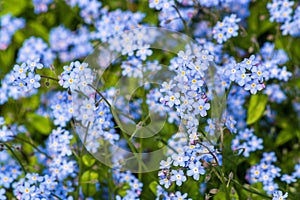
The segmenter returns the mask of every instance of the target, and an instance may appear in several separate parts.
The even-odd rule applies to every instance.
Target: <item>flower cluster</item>
[[[13,137],[19,134],[19,133],[26,132],[26,129],[23,125],[19,126],[16,124],[9,124],[11,125],[6,124],[5,120],[4,118],[0,116],[0,142],[5,142],[10,141],[15,138]]]
[[[181,120],[187,120],[187,127],[190,133],[195,133],[197,127],[199,122],[197,116],[205,117],[207,115],[207,111],[211,108],[207,98],[205,90],[204,73],[205,75],[207,68],[208,70],[209,63],[213,61],[213,57],[208,51],[204,49],[199,45],[192,45],[192,47],[187,45],[185,51],[179,51],[178,56],[172,59],[169,68],[170,71],[173,71],[177,74],[168,82],[164,82],[160,90],[163,96],[160,100],[160,102],[171,108],[175,108],[177,112],[178,116],[180,116]]]
[[[273,195],[273,196],[272,200],[283,200],[287,198],[288,197],[288,193],[283,194],[282,191],[275,191]]]
[[[0,199],[108,199],[127,200],[148,198],[165,199],[206,199],[218,191],[218,198],[234,199],[243,198],[238,194],[250,195],[257,183],[262,186],[261,191],[256,190],[255,195],[266,196],[275,200],[293,198],[294,187],[298,186],[300,175],[300,166],[298,156],[299,145],[294,145],[298,134],[299,125],[290,122],[299,122],[300,105],[299,100],[298,40],[294,38],[300,35],[300,5],[291,0],[254,1],[248,0],[149,0],[149,8],[139,1],[123,1],[75,0],[54,1],[50,0],[32,0],[30,5],[26,3],[14,10],[11,1],[6,2],[0,20],[0,50],[1,72],[0,95],[0,128]],[[276,137],[276,146],[282,135],[296,130],[296,134],[286,137],[284,143],[293,158],[288,164],[280,162],[267,144],[274,142],[262,139]],[[158,147],[161,152],[157,166],[149,168],[159,174],[153,178],[145,171],[149,166],[144,167],[139,155],[143,154],[142,160],[153,161],[148,152],[154,152]],[[246,173],[245,179],[252,185],[248,187],[232,187],[244,172],[243,163],[251,166]],[[265,12],[255,15],[256,7],[262,10],[268,9],[271,18],[266,18]],[[41,84],[42,77],[47,79],[46,86],[52,85],[49,93]],[[257,104],[257,109],[251,109],[256,97],[266,100]],[[292,118],[279,115],[293,108]],[[257,158],[253,152],[263,155],[260,163],[253,165]],[[184,32],[180,33],[157,28],[154,24],[164,28]],[[63,8],[72,13],[64,19]],[[126,168],[134,165],[139,168],[134,172]],[[279,155],[286,150],[280,146],[276,151]],[[281,183],[290,186],[283,193]],[[18,101],[16,110],[10,98]],[[258,28],[257,16],[264,26]],[[19,97],[31,97],[26,103]],[[35,27],[34,17],[38,20],[39,26]],[[232,156],[237,163],[229,163]],[[149,190],[157,197],[150,197]],[[268,21],[279,23],[277,27]],[[184,188],[193,185],[190,191]],[[26,26],[23,16],[30,25]],[[294,171],[287,171],[294,166]],[[15,40],[16,44],[10,45]]]
[[[193,7],[187,8],[189,7],[176,7],[176,4],[177,3],[181,3],[186,6],[190,5],[194,5],[192,1],[178,1],[170,0],[149,0],[149,7],[157,10],[161,10],[159,14],[159,16],[160,26],[174,30],[181,30],[184,28],[184,24],[182,20],[183,19],[188,21],[189,20],[193,17],[195,11]]]
[[[122,172],[117,166],[114,170],[113,168],[113,176],[115,183],[116,187],[117,186],[124,184],[128,184],[129,188],[126,192],[126,195],[122,196],[118,195],[116,195],[116,200],[123,200],[138,199],[142,191],[143,183],[140,182],[130,171],[126,171]]]
[[[273,194],[279,188],[278,184],[274,182],[274,179],[281,176],[280,175],[281,169],[273,164],[273,163],[277,161],[277,158],[274,152],[270,152],[270,153],[265,152],[264,154],[263,152],[263,157],[258,165],[255,165],[250,168],[246,177],[250,183],[253,183],[260,182],[263,184],[263,188],[267,193],[268,194]]]
[[[63,26],[58,26],[60,27],[53,28],[50,32],[49,40],[50,42],[50,47],[53,52],[56,53],[61,61],[64,62],[75,60],[88,55],[93,52],[93,47],[91,43],[90,42],[90,34],[87,28],[86,27],[82,27],[75,32],[73,32]]]
[[[232,149],[235,150],[239,150],[239,152],[242,152],[243,156],[248,157],[249,157],[251,152],[253,152],[257,150],[262,150],[263,148],[263,144],[262,146],[263,141],[260,137],[259,139],[255,134],[254,136],[254,130],[252,129],[246,129],[243,131],[239,131],[235,138],[235,139],[232,140]]]
[[[36,89],[40,87],[40,82],[41,76],[35,72],[38,69],[42,69],[44,66],[40,63],[37,61],[33,62],[30,62],[19,65],[16,64],[13,69],[13,79],[12,85],[17,86],[19,90],[27,92],[33,89]]]
[[[274,44],[266,43],[262,48],[262,59],[252,54],[249,58],[245,58],[242,62],[238,63],[234,60],[230,60],[225,66],[224,70],[224,74],[227,79],[225,79],[227,85],[229,85],[229,82],[232,81],[236,83],[242,87],[246,90],[250,91],[251,94],[255,94],[260,91],[266,87],[264,83],[270,79],[276,79],[286,81],[292,76],[292,73],[287,71],[285,66],[281,68],[277,67],[281,64],[285,63],[288,59],[286,55],[283,51],[279,50],[274,50]]]
[[[57,183],[54,178],[47,175],[43,176],[39,176],[38,174],[34,173],[28,173],[25,178],[20,179],[18,183],[16,183],[14,191],[15,194],[18,199],[44,199],[49,198],[51,197],[53,192],[57,190]]]
[[[293,1],[285,0],[273,0],[272,3],[268,3],[267,6],[267,7],[269,10],[271,16],[270,19],[271,22],[275,21],[278,22],[283,22],[288,21],[291,19],[291,15],[293,11],[292,7],[294,4],[294,2]]]
[[[69,194],[68,193],[73,191],[72,182],[65,181],[69,177],[76,177],[77,173],[77,166],[76,162],[72,158],[72,152],[70,144],[73,137],[70,132],[66,130],[61,128],[57,128],[51,132],[47,141],[46,142],[46,149],[40,148],[40,150],[35,152],[35,153],[40,163],[45,163],[44,175],[44,179],[36,174],[36,177],[40,177],[39,180],[47,182],[48,184],[52,184],[51,188],[42,187],[42,189],[46,189],[47,194],[42,190],[42,194],[48,195],[47,197],[55,195],[61,198],[67,199]],[[34,185],[30,185],[33,184],[29,182],[30,186],[33,186],[31,195],[40,193],[40,187],[41,183],[35,182]],[[24,183],[26,184],[27,181],[21,181],[20,187],[24,187]],[[31,175],[26,174],[26,177]]]
[[[170,194],[163,188],[159,185],[157,185],[157,195],[156,200],[158,200],[162,198],[165,199],[174,199],[191,200],[191,198],[187,198],[188,194],[186,193],[183,194],[179,191],[174,192],[176,193],[171,192]]]
[[[53,62],[55,58],[54,54],[48,46],[43,40],[42,38],[38,38],[33,36],[25,40],[22,46],[19,50],[17,60],[18,63],[23,63],[31,61],[35,61],[37,60],[43,64],[46,66],[44,67],[49,67]]]
[[[129,30],[136,28],[138,28],[140,23],[144,17],[145,15],[139,12],[133,13],[129,11],[126,11],[117,10],[110,12],[109,15],[104,15],[98,19],[94,22],[96,29],[96,31],[91,33],[91,38],[94,39],[104,42],[108,41],[109,38],[112,38],[112,36],[116,36],[119,34],[124,33],[124,31]],[[127,42],[131,42],[130,40]]]
[[[82,92],[85,94],[91,94],[95,92],[89,85],[93,84],[93,83],[95,76],[93,76],[93,72],[92,72],[91,68],[89,68],[87,63],[80,63],[79,61],[71,62],[71,63],[72,64],[64,66],[64,70],[62,74],[60,76],[59,84],[64,88],[68,88],[72,91],[73,91],[77,90]]]
[[[32,2],[34,6],[34,10],[35,14],[38,14],[43,13],[48,11],[48,7],[52,2],[53,4],[53,0],[32,0]]]
[[[216,39],[219,44],[221,44],[229,39],[238,35],[238,31],[239,27],[237,23],[242,19],[238,18],[235,14],[233,14],[228,17],[227,15],[221,22],[217,22],[217,23],[214,27],[212,32],[213,34],[213,38]]]
[[[50,107],[52,110],[50,117],[52,118],[54,123],[56,126],[65,127],[69,121],[70,121],[73,116],[74,110],[72,104],[72,96],[68,94],[67,90],[62,92],[57,92],[50,97],[47,101],[46,103],[48,104],[47,107]]]
[[[293,14],[293,6],[295,3],[294,1],[284,0],[273,0],[272,3],[267,3],[267,7],[270,13],[270,21],[272,22],[276,21],[274,22],[282,23],[280,27],[281,30],[283,35],[290,35],[294,37],[296,37],[300,35],[300,27],[299,29],[300,20],[299,22],[300,16],[300,5],[299,7],[298,5]]]
[[[66,3],[72,7],[74,7],[78,6],[80,9],[80,15],[84,21],[85,23],[90,24],[94,22],[95,20],[99,18],[101,13],[102,13],[101,10],[102,3],[96,0],[83,0],[85,1],[79,0],[66,0]]]
[[[160,181],[158,182],[167,189],[174,183],[180,187],[187,179],[187,175],[191,177],[195,180],[199,180],[200,176],[206,173],[203,163],[207,162],[221,164],[216,151],[213,146],[206,143],[202,143],[198,141],[197,136],[192,144],[188,145],[189,142],[185,139],[186,135],[182,132],[178,132],[171,138],[169,142],[169,146],[173,148],[169,152],[169,157],[165,160],[160,161],[160,170],[158,174]],[[175,148],[177,152],[173,152]]]
[[[7,14],[0,17],[0,36],[1,34],[0,41],[0,50],[6,50],[10,43],[11,43],[12,37],[15,33],[16,31],[25,27],[25,20],[21,18],[18,18],[14,17],[10,14]]]

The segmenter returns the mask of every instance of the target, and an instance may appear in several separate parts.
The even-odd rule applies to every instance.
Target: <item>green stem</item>
[[[167,143],[167,142],[162,139],[160,135],[160,138],[156,139],[161,142],[167,146],[174,152],[177,154],[178,154],[178,151]]]
[[[112,106],[111,105],[101,92],[96,88],[94,86],[90,84],[87,85],[89,86],[96,91],[107,104],[111,109]]]
[[[213,169],[212,167],[213,171],[218,178],[222,184],[224,188],[226,197],[227,200],[230,200],[230,194],[227,188],[226,179],[225,181],[224,174],[220,175],[218,171],[217,172],[216,168],[213,167]]]
[[[53,158],[46,153],[42,151],[35,145],[29,141],[26,140],[22,138],[20,138],[16,136],[14,137],[13,138],[21,141],[26,143],[30,145],[36,150],[40,153],[46,156],[47,158],[51,159]]]
[[[50,194],[60,200],[62,200],[62,198],[61,198],[57,195],[53,193]]]
[[[86,128],[86,132],[84,136],[84,139],[82,143],[82,147],[79,156],[78,154],[79,160],[79,168],[78,181],[78,185],[76,189],[75,199],[79,199],[79,195],[80,189],[79,191],[81,181],[81,177],[83,173],[83,158],[82,160],[83,156],[85,147],[86,139],[87,137],[90,124],[89,122],[88,125]]]
[[[13,155],[17,160],[25,174],[27,173],[27,171],[22,163],[20,159],[17,155],[13,150],[10,145],[9,145],[6,143],[1,143],[9,150],[10,150]]]
[[[230,200],[230,193],[227,188],[228,188],[227,185],[226,181],[224,177],[225,176],[223,172],[225,169],[224,163],[223,161],[221,173],[223,175],[219,176],[221,177],[221,182],[223,185],[225,191],[226,197],[226,199]],[[222,154],[222,158],[224,158],[224,134],[222,126],[219,124],[220,127],[219,128],[221,135],[221,142],[220,146]]]
[[[108,167],[107,168],[107,181],[109,193],[109,199],[114,199],[114,185],[112,173],[112,169]],[[106,141],[104,145],[105,145],[104,151],[105,149],[105,163],[106,163],[110,162],[107,160],[110,159],[110,160],[112,159],[107,156],[110,155],[108,151],[107,153],[107,149],[109,148],[106,147],[107,143]]]
[[[231,181],[236,185],[243,188],[245,190],[251,193],[256,194],[263,197],[268,199],[272,199],[271,197],[266,195],[262,193],[261,193],[255,189],[253,188],[248,188],[241,184],[237,181],[233,179]]]
[[[190,31],[188,27],[188,24],[187,23],[182,16],[178,8],[176,7],[178,6],[173,5],[173,6],[182,22],[183,22],[184,26],[185,32],[188,36],[191,36]]]
[[[206,148],[213,157],[215,160],[217,164],[217,166],[220,166],[217,158],[213,152],[205,145],[203,143],[199,142],[200,145]]]
[[[58,82],[59,80],[59,79],[52,77],[51,77],[44,75],[40,75],[41,79],[42,78],[53,80]]]
[[[96,91],[107,104],[108,105],[116,123],[117,124],[119,125],[122,124],[121,120],[120,120],[116,111],[114,108],[104,96],[99,90],[92,85],[90,84],[87,85],[89,86]],[[131,142],[130,139],[124,131],[122,131],[122,126],[120,126],[120,130],[123,136],[127,142],[128,145],[131,150],[136,158],[137,159],[141,162],[139,162],[146,170],[147,168],[147,166],[142,162],[144,161],[139,160],[140,158],[141,157],[136,154],[139,152],[136,148]]]

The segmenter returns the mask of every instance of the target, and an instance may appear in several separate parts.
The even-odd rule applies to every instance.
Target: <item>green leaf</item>
[[[90,170],[85,172],[84,172],[82,176],[80,182],[81,187],[82,185],[82,192],[87,196],[91,196],[95,195],[97,191],[96,192],[96,187],[95,182],[97,182],[98,177],[98,173],[94,171]]]
[[[13,64],[14,60],[15,53],[15,49],[14,49],[13,45],[11,45],[4,51],[0,51],[0,61],[1,65],[0,70],[0,78],[2,79],[4,75],[5,74],[10,70]]]
[[[127,192],[130,188],[129,182],[128,184],[126,181],[125,185],[124,183],[122,187],[118,189],[118,194],[122,197],[124,197],[127,193]]]
[[[154,195],[157,195],[157,187],[158,183],[155,181],[154,181],[150,183],[149,187],[151,191]]]
[[[281,145],[284,144],[292,139],[296,136],[293,132],[296,132],[292,129],[288,128],[289,129],[285,129],[280,132],[276,139],[275,144],[276,147]]]
[[[36,114],[34,113],[28,113],[26,116],[28,121],[30,124],[30,126],[37,130],[39,132],[43,134],[44,134],[48,135],[51,131],[52,129],[52,125],[51,121],[48,117],[44,117]]]
[[[96,162],[96,158],[95,160],[91,155],[87,154],[83,156],[83,162],[85,166],[90,167]]]
[[[216,200],[222,200],[226,199],[226,195],[225,192],[219,191],[215,196],[214,194],[213,199]]]
[[[268,100],[268,96],[267,95],[257,94],[251,96],[248,111],[247,120],[247,124],[252,124],[259,120],[265,110],[266,105]]]
[[[248,18],[248,22],[249,26],[247,30],[250,33],[252,33],[256,35],[256,36],[260,36],[263,34],[276,26],[276,23],[271,23],[267,18],[266,13],[268,13],[268,11],[266,7],[266,1],[257,1],[255,5],[256,6],[251,7],[250,10],[251,15]]]
[[[9,13],[15,16],[16,16],[22,13],[25,9],[27,5],[28,0],[3,0],[5,1],[0,1],[0,16],[4,15]]]
[[[48,41],[48,32],[47,28],[40,23],[39,23],[36,21],[31,21],[27,23],[27,26],[31,29],[32,33],[33,34],[42,38],[46,41]]]
[[[38,108],[40,105],[40,96],[38,95],[34,95],[28,98],[24,98],[22,103],[24,107],[26,107],[27,110],[34,110],[38,109]]]

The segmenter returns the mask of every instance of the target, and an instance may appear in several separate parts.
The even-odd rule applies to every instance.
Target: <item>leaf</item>
[[[40,23],[39,23],[35,21],[29,21],[27,24],[27,25],[31,30],[33,34],[44,39],[46,41],[48,41],[48,32],[47,28]]]
[[[26,116],[28,121],[30,124],[30,126],[37,130],[39,132],[47,135],[51,132],[52,128],[52,124],[50,119],[46,117],[41,116],[34,113],[28,113]]]
[[[83,162],[85,166],[90,167],[96,162],[96,158],[95,160],[91,155],[87,154],[83,156]]]
[[[222,200],[226,199],[226,195],[225,192],[220,191],[215,195],[213,196],[213,200]]]
[[[14,62],[15,50],[13,46],[11,45],[4,51],[0,51],[0,61],[1,65],[0,70],[0,78],[2,79],[4,75],[5,74],[10,70]]]
[[[130,188],[130,186],[128,182],[125,183],[125,185],[124,183],[120,189],[118,189],[118,194],[122,197],[124,197],[127,193],[127,192]]]
[[[5,1],[0,1],[0,16],[4,15],[9,13],[15,16],[20,15],[25,9],[27,5],[28,0],[3,0]]]
[[[259,37],[260,36],[269,30],[275,27],[277,23],[273,23],[269,21],[267,15],[266,17],[266,13],[268,13],[268,11],[266,7],[266,2],[264,1],[258,1],[255,6],[251,7],[250,10],[251,15],[248,18],[248,22],[249,26],[247,30],[250,33],[252,33]]]
[[[94,171],[90,170],[85,172],[84,172],[82,176],[80,182],[81,187],[82,185],[82,192],[87,196],[91,196],[95,195],[96,191],[96,187],[95,182],[98,181],[98,173]]]
[[[154,195],[157,195],[157,187],[158,183],[155,181],[154,181],[150,183],[149,186],[149,187],[151,191]]]
[[[266,105],[268,100],[268,96],[267,95],[257,94],[251,96],[249,105],[247,119],[247,125],[255,123],[258,119],[259,120],[265,110]]]
[[[296,132],[292,129],[288,128],[289,129],[285,129],[280,132],[276,139],[275,144],[276,148],[278,146],[282,146],[280,145],[284,144],[294,138],[295,136],[294,132]]]

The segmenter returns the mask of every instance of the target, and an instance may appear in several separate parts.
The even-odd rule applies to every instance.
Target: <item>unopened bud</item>
[[[234,175],[233,172],[230,172],[229,177],[230,180],[232,180]]]
[[[50,86],[50,82],[48,80],[45,82],[45,86],[48,87]]]
[[[219,190],[215,188],[213,189],[212,189],[208,192],[211,194],[217,194]]]

